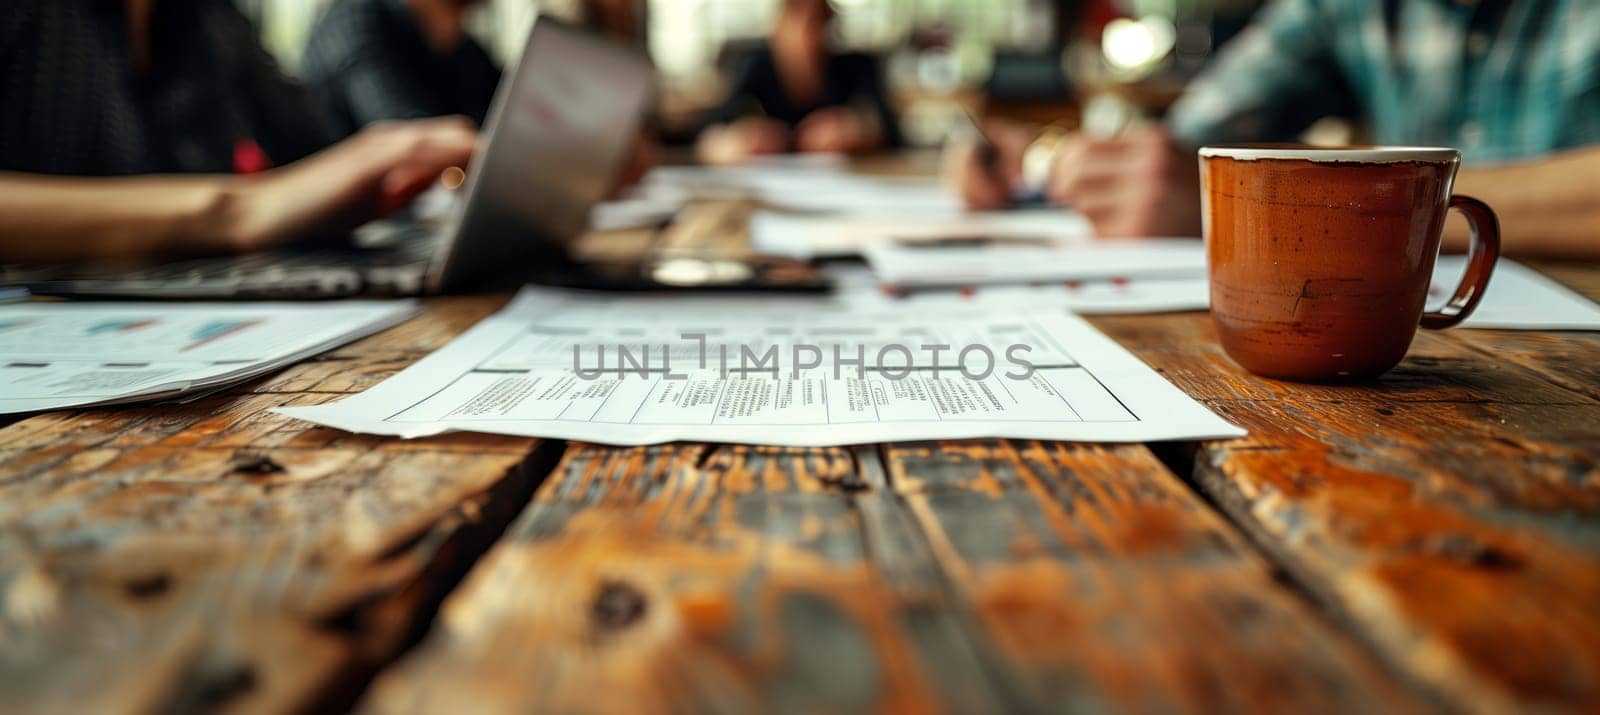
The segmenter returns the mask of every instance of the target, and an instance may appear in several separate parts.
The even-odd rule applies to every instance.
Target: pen
[[[910,239],[896,238],[891,240],[897,247],[913,249],[936,248],[968,248],[998,246],[1048,247],[1054,245],[1054,241],[1042,236],[1001,235],[1003,236],[976,235],[945,236],[936,238],[914,238]]]
[[[961,109],[963,117],[967,120],[969,128],[977,143],[977,159],[986,170],[993,170],[999,158],[999,149],[997,145],[984,129],[976,117],[972,114],[970,109],[963,106]]]
[[[976,143],[977,159],[985,172],[996,173],[999,169],[1000,150],[998,145],[982,127],[981,123],[966,106],[961,106],[961,112]],[[1013,208],[1035,208],[1045,206],[1047,203],[1042,190],[1035,190],[1024,187],[1014,187],[1010,199]],[[1004,181],[1007,177],[1001,176]]]

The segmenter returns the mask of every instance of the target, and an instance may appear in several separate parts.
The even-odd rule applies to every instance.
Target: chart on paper
[[[799,446],[982,436],[1107,441],[1225,437],[1243,434],[1182,393],[1086,323],[1065,313],[995,315],[993,310],[942,306],[935,314],[824,298],[799,298],[754,304],[715,298],[619,298],[527,289],[509,306],[424,361],[361,395],[330,405],[280,410],[286,414],[354,431],[413,436],[464,430],[630,444],[688,439]]]
[[[388,313],[389,307],[369,302],[313,304],[251,303],[235,304],[45,303],[29,303],[0,307],[0,355],[9,359],[111,361],[122,362],[155,360],[200,362],[249,361],[272,355],[287,344],[333,338],[344,326]]]
[[[333,303],[274,304],[24,303],[0,307],[0,415],[69,407],[193,396],[267,372],[326,349],[375,332],[407,318],[418,310],[413,302],[352,301]]]

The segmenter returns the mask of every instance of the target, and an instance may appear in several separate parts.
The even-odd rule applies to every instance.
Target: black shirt
[[[331,122],[303,89],[285,77],[259,43],[255,29],[228,0],[159,0],[151,16],[151,62],[144,72],[134,67],[124,0],[6,0],[0,15],[0,169],[63,175],[125,175],[150,173],[234,171],[240,153],[255,154],[274,165],[288,164],[333,142],[339,137]]]
[[[897,117],[890,103],[881,68],[873,57],[858,53],[832,54],[825,70],[822,90],[816,100],[808,104],[795,104],[785,92],[769,47],[749,52],[736,66],[727,99],[711,118],[712,123],[726,123],[757,112],[793,127],[810,114],[820,109],[847,105],[863,107],[874,114],[880,123],[886,146],[900,146],[902,142]]]
[[[317,24],[306,48],[301,74],[349,133],[378,120],[410,119],[461,114],[482,125],[500,78],[500,71],[484,49],[470,38],[464,38],[458,48],[447,56],[434,53],[402,0],[337,0]]]

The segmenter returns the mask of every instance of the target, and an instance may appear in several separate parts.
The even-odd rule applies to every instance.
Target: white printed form
[[[145,303],[20,303],[0,307],[0,414],[197,395],[277,368],[398,323],[417,312],[414,302],[350,301],[334,303],[149,304]]]
[[[1087,441],[1135,441],[1237,437],[1245,434],[1195,402],[1085,322],[1071,315],[941,306],[937,313],[826,299],[616,297],[529,288],[505,308],[430,357],[362,394],[327,406],[280,408],[282,414],[352,431],[412,437],[461,430],[633,445],[685,440],[803,446],[965,437],[1008,437]]]

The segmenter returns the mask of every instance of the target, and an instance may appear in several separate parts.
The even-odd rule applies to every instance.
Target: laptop
[[[826,289],[815,276],[784,267],[770,280],[763,266],[720,266],[711,258],[707,270],[683,270],[681,263],[665,273],[648,260],[604,265],[578,264],[568,259],[568,248],[587,228],[590,209],[605,196],[634,141],[654,91],[654,71],[648,60],[635,51],[546,17],[533,25],[518,64],[499,86],[477,150],[458,198],[442,224],[390,219],[363,227],[349,245],[287,248],[238,256],[147,264],[104,262],[91,265],[0,266],[0,286],[22,287],[37,295],[108,299],[170,299],[235,300],[340,298],[358,295],[406,295],[478,292],[513,288],[532,281],[583,287],[623,289],[772,287],[805,291]]]

